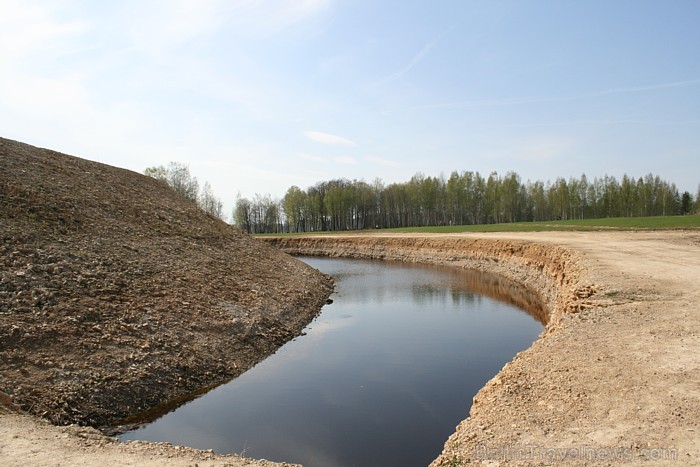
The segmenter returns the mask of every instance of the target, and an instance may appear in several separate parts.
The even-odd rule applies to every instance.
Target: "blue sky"
[[[389,182],[406,181],[418,171],[430,176],[471,169],[482,173],[516,171],[525,180],[553,180],[557,177],[658,174],[694,194],[700,179],[700,3],[695,0],[521,0],[517,1],[269,0],[128,0],[117,2],[66,0],[0,0],[0,135],[136,171],[175,160],[186,163],[201,182],[209,181],[229,211],[238,192],[249,197],[258,192],[281,197],[292,184],[304,188],[316,182],[341,177]]]

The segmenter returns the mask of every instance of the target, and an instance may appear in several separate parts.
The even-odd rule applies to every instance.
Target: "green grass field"
[[[454,233],[463,232],[506,232],[511,231],[515,232],[528,231],[577,231],[612,230],[652,230],[675,229],[700,229],[700,215],[681,216],[629,217],[596,219],[538,222],[512,223],[478,225],[456,226],[426,227],[399,229],[386,229],[386,231],[403,232]]]
[[[388,232],[407,233],[411,232],[422,233],[498,232],[556,231],[573,231],[620,230],[624,231],[635,230],[695,229],[700,229],[700,215],[675,216],[631,217],[559,221],[512,223],[476,225],[424,227],[388,229],[382,229],[381,232]],[[343,232],[315,232],[314,234],[345,233]],[[302,235],[300,234],[277,234],[281,235]]]

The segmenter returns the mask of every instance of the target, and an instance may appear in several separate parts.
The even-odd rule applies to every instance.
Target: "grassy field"
[[[515,223],[451,226],[423,227],[388,229],[382,229],[381,232],[404,232],[447,233],[474,232],[515,232],[538,231],[584,231],[607,230],[652,230],[675,229],[700,229],[700,215],[680,216],[630,217],[577,220]],[[314,234],[342,233],[344,232],[315,232]],[[300,234],[276,234],[280,235],[302,235]]]
[[[631,217],[595,219],[515,223],[457,226],[424,227],[401,229],[387,229],[387,231],[402,232],[420,232],[443,233],[474,232],[541,231],[580,231],[603,230],[649,230],[672,229],[700,229],[700,215],[682,216]]]

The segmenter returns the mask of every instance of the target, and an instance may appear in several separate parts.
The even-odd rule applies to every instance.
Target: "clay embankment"
[[[587,233],[552,233],[433,235],[377,235],[267,239],[292,254],[368,258],[446,264],[496,272],[540,293],[551,319],[542,337],[505,367],[475,397],[468,418],[460,424],[433,465],[499,464],[518,465],[614,465],[649,461],[654,465],[700,465],[700,353],[700,318],[697,306],[700,297],[697,281],[700,276],[700,234],[693,232],[595,232]]]

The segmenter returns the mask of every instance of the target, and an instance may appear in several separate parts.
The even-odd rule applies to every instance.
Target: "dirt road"
[[[637,464],[648,461],[650,465],[700,465],[700,286],[700,232],[604,232],[473,234],[436,236],[402,235],[396,236],[376,235],[372,238],[429,239],[457,264],[457,254],[448,250],[451,243],[478,239],[499,240],[512,252],[513,246],[538,244],[574,254],[564,261],[576,261],[568,269],[576,272],[575,284],[590,286],[591,293],[576,313],[564,313],[529,350],[522,352],[475,396],[470,415],[446,442],[443,454],[432,464],[437,466],[473,463],[484,465],[550,465],[573,464],[600,465]],[[150,445],[132,446],[114,445],[101,438],[90,439],[21,416],[0,416],[0,465],[89,465],[106,451],[121,465],[173,465],[180,464],[225,465],[235,461],[207,453]],[[548,260],[552,268],[557,267],[555,256]],[[378,246],[372,250],[380,257],[384,254]],[[408,250],[405,260],[418,253]]]

